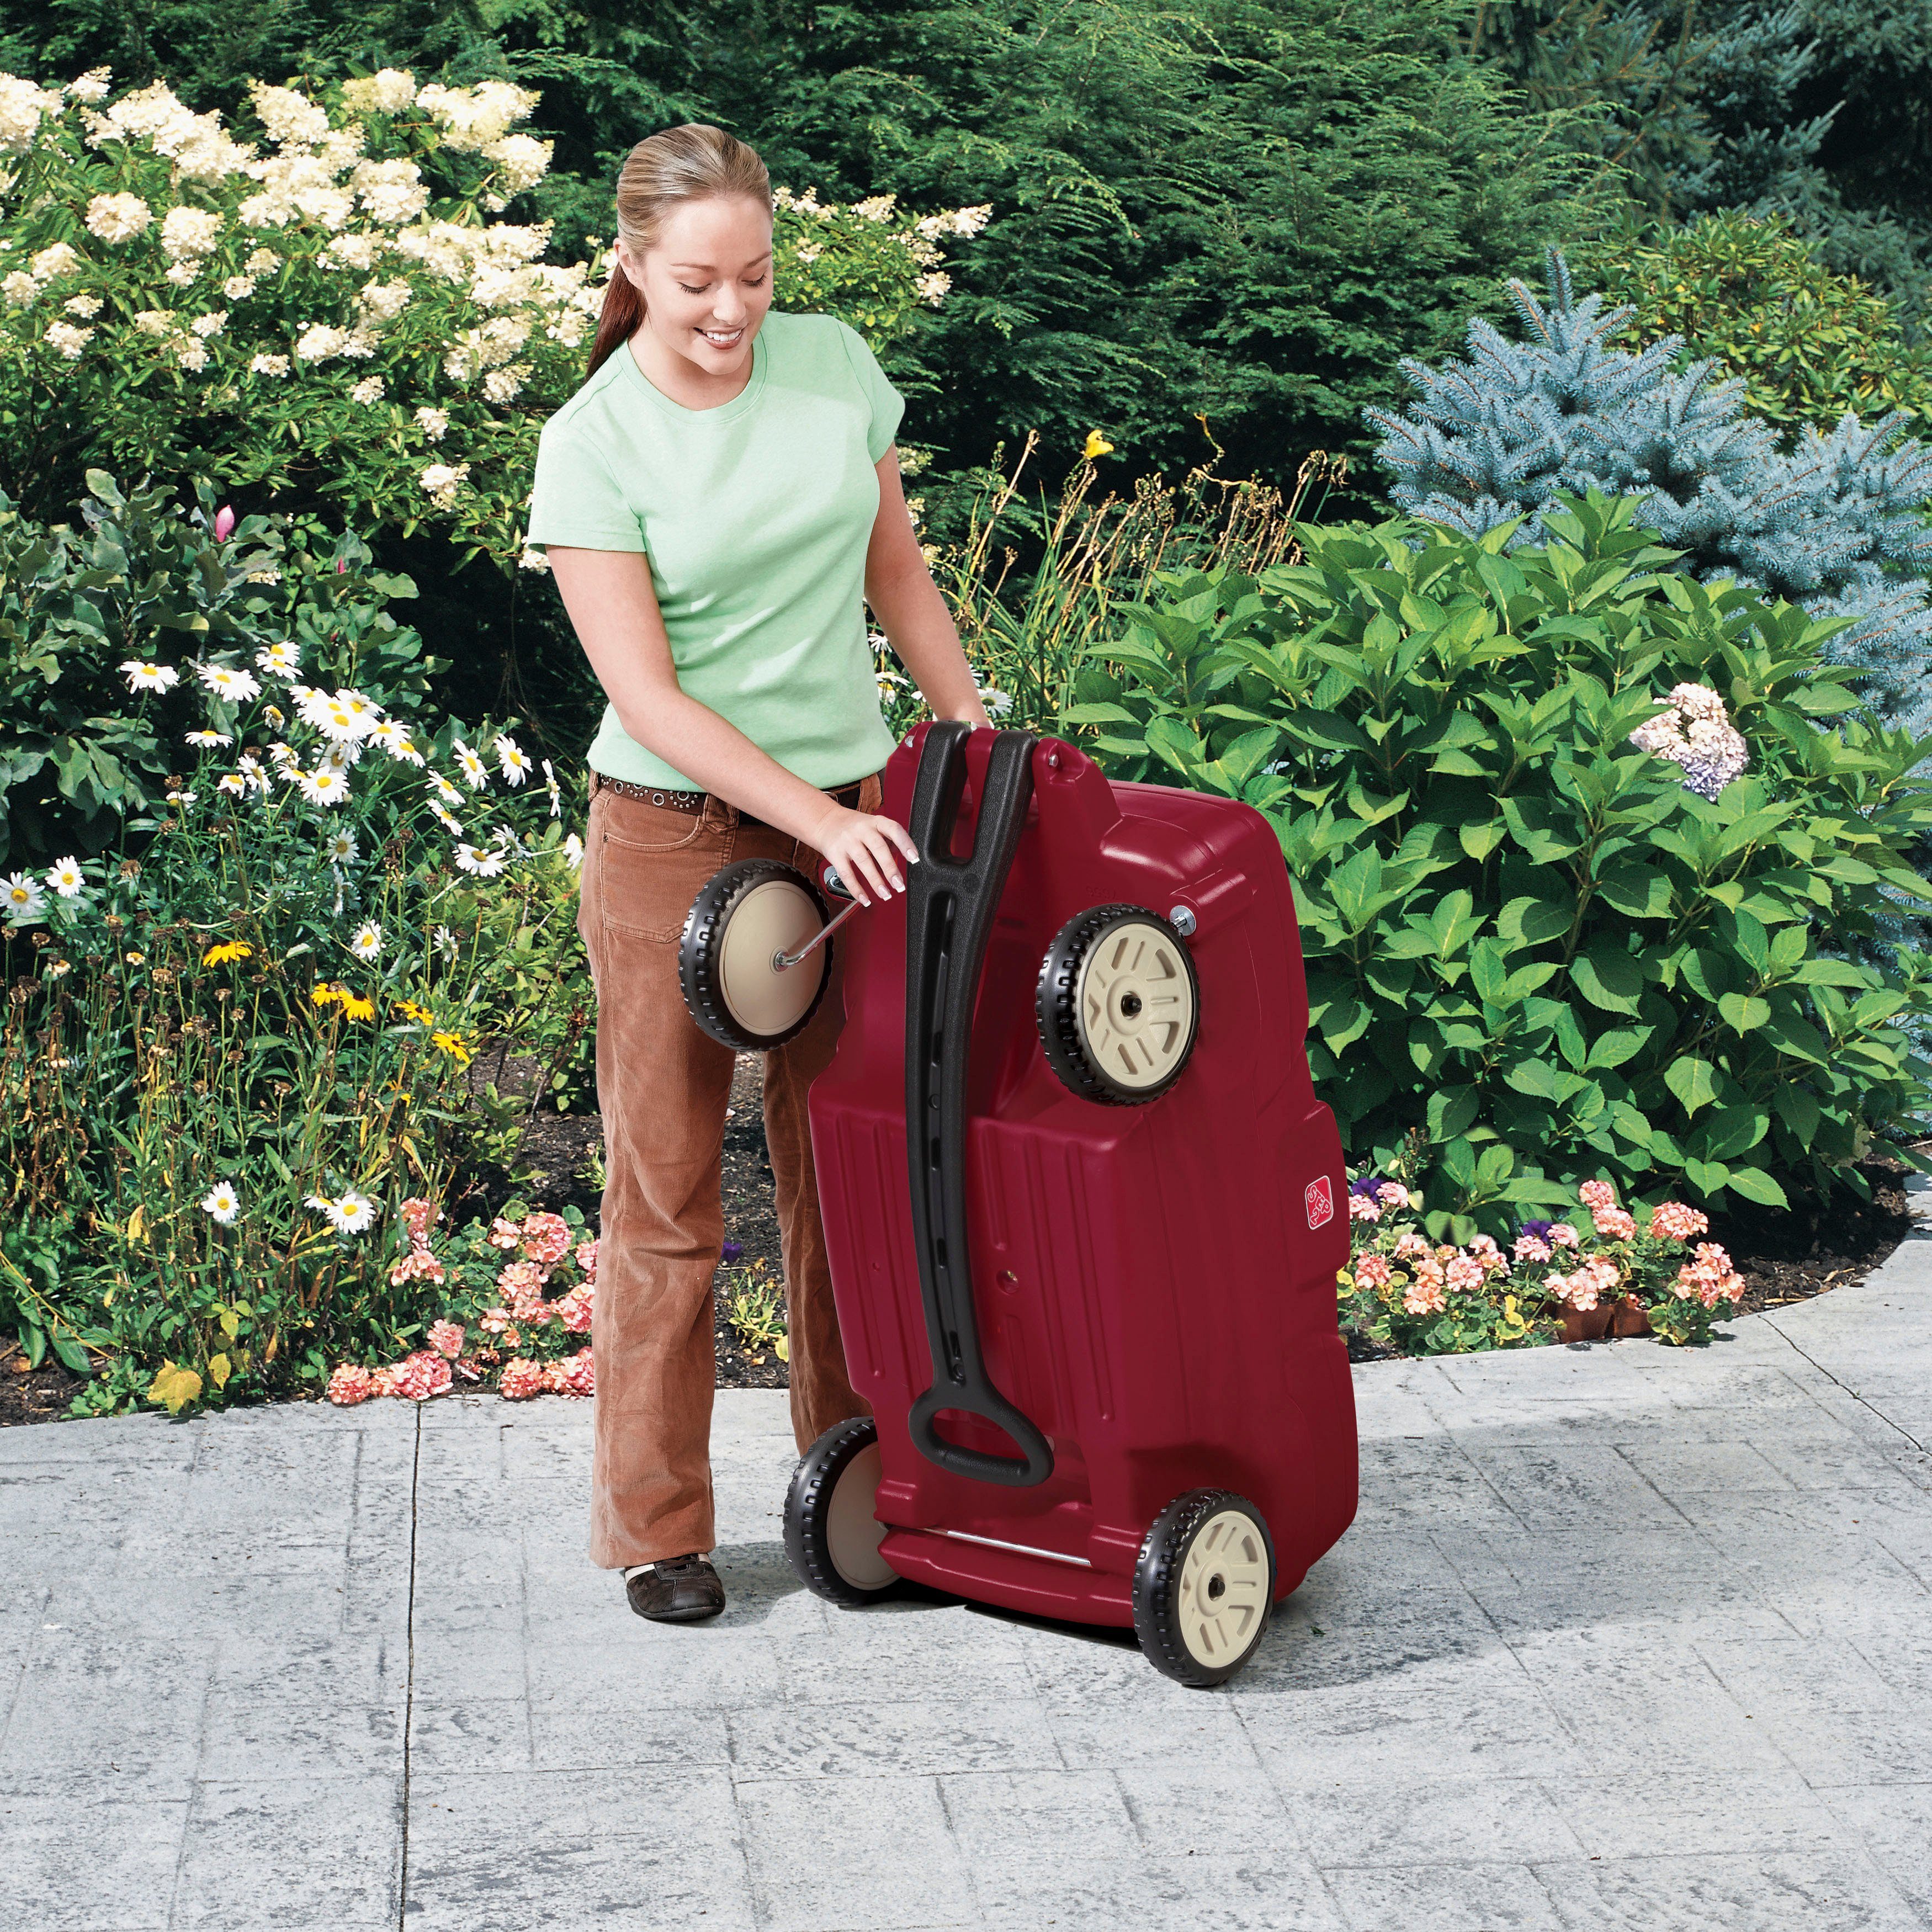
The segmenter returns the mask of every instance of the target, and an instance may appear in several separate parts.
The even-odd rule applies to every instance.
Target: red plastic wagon
[[[834,1292],[852,1381],[875,1415],[832,1429],[802,1458],[787,1499],[785,1544],[807,1586],[842,1604],[873,1601],[908,1578],[967,1598],[1057,1618],[1133,1628],[1150,1661],[1185,1684],[1220,1682],[1252,1655],[1273,1607],[1348,1527],[1357,1504],[1356,1416],[1334,1284],[1348,1249],[1342,1151],[1331,1113],[1313,1099],[1304,1046],[1307,1005],[1292,892],[1277,840],[1264,818],[1238,802],[1186,790],[1114,781],[1067,742],[944,721],[916,727],[888,762],[881,811],[908,826],[920,849],[903,896],[842,917],[846,1017],[835,1059],[808,1100],[814,1156]],[[826,916],[814,881],[764,860],[724,872],[701,894],[685,932],[685,993],[700,1023],[737,1046],[768,1046],[802,1024],[823,989],[829,936],[797,958]]]

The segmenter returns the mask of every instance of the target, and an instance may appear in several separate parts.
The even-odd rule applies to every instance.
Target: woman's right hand
[[[882,900],[906,890],[896,860],[902,853],[908,863],[917,862],[917,847],[909,831],[895,819],[832,805],[818,822],[808,842],[836,870],[846,889],[866,906],[873,903],[868,887]]]

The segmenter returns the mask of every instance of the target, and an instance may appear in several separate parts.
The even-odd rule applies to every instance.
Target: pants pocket
[[[679,938],[694,902],[709,880],[730,861],[734,835],[729,828],[705,819],[691,819],[690,829],[674,843],[651,844],[621,836],[608,822],[598,846],[598,894],[602,926],[608,933],[659,943]]]

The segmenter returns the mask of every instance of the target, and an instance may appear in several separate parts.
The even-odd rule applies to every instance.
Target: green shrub
[[[382,609],[388,587],[350,566],[367,553],[345,543],[336,569],[304,568],[286,634],[230,595],[288,533],[256,518],[224,543],[176,533],[149,496],[124,501],[104,477],[88,546],[69,547],[74,606],[140,610],[143,629],[74,620],[48,649],[56,689],[87,693],[68,719],[74,760],[99,770],[94,729],[141,750],[140,778],[98,812],[122,833],[118,848],[0,878],[7,999],[0,1035],[0,1309],[27,1349],[101,1370],[82,1406],[114,1408],[151,1391],[172,1406],[320,1384],[335,1356],[394,1355],[425,1325],[421,1289],[387,1270],[380,1223],[404,1198],[446,1198],[459,1171],[515,1139],[524,1107],[472,1093],[467,1063],[485,1040],[539,1054],[550,1084],[573,1078],[590,999],[574,922],[576,836],[566,836],[562,793],[505,731],[428,715],[419,644]],[[130,529],[146,535],[112,570],[103,560]]]
[[[1630,305],[1636,313],[1607,342],[1634,350],[1667,334],[1684,338],[1685,358],[1716,356],[1724,376],[1742,377],[1748,413],[1772,425],[1788,442],[1805,424],[1828,432],[1849,410],[1868,422],[1901,409],[1922,437],[1932,418],[1932,349],[1906,341],[1893,302],[1855,276],[1836,273],[1818,260],[1819,244],[1796,234],[1785,216],[1727,208],[1680,227],[1657,225],[1640,240],[1628,236],[1571,248],[1571,266],[1583,284],[1604,290],[1606,306]]]
[[[547,262],[550,226],[486,220],[542,179],[552,144],[516,131],[538,96],[504,81],[418,88],[410,74],[389,69],[308,94],[250,81],[253,113],[232,129],[217,113],[193,114],[160,82],[110,99],[106,80],[90,76],[56,93],[0,75],[0,484],[44,517],[73,499],[89,465],[130,476],[203,476],[251,506],[328,510],[370,539],[432,528],[457,546],[452,564],[481,553],[512,572],[524,555],[524,514],[541,424],[581,382],[607,261]],[[775,218],[774,296],[781,307],[831,310],[886,349],[946,294],[940,238],[975,234],[985,210],[896,213],[890,195],[844,207],[781,192]]]
[[[1432,1232],[1509,1234],[1518,1216],[1568,1203],[1579,1178],[1603,1177],[1630,1198],[1682,1186],[1700,1200],[1785,1204],[1786,1185],[1822,1190],[1924,1101],[1926,1072],[1898,1024],[1932,1007],[1925,962],[1902,954],[1889,970],[1839,956],[1886,913],[1886,887],[1920,904],[1925,889],[1905,855],[1932,820],[1932,792],[1916,772],[1932,745],[1864,720],[1820,648],[1838,624],[1738,588],[1648,569],[1670,558],[1618,503],[1594,495],[1550,516],[1551,543],[1503,555],[1510,525],[1476,541],[1427,524],[1299,530],[1306,560],[1259,572],[1168,574],[1082,674],[1065,718],[1116,776],[1192,785],[1245,800],[1274,823],[1296,887],[1312,1005],[1311,1062],[1350,1147],[1385,1163],[1412,1130],[1429,1137],[1420,1183]],[[1670,763],[1630,742],[1681,686],[1701,686],[1741,735],[1748,770]]]
[[[155,808],[182,765],[182,734],[200,722],[207,692],[190,682],[131,704],[124,662],[171,660],[184,645],[245,656],[283,639],[295,642],[315,676],[361,687],[381,705],[414,707],[440,665],[388,610],[391,600],[415,596],[410,580],[372,569],[369,550],[352,536],[332,536],[312,519],[223,515],[203,487],[199,509],[184,514],[170,488],[149,485],[123,494],[110,475],[91,471],[78,528],[32,520],[0,494],[0,862],[41,864],[64,853],[95,854],[118,838],[124,818]]]

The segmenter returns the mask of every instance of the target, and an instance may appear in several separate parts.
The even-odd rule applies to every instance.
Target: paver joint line
[[[410,1532],[406,1618],[406,1660],[401,1790],[400,1845],[398,1875],[398,1932],[404,1932],[408,1908],[410,1782],[413,1699],[416,1657],[414,1617],[417,1564],[418,1510],[423,1410],[419,1404],[416,1409],[410,1497]]]
[[[1770,1319],[1768,1312],[1760,1318],[1804,1360],[1852,1400],[1895,1432],[1922,1454],[1932,1453],[1932,1450],[1858,1391],[1852,1388],[1814,1358],[1775,1322]]]

